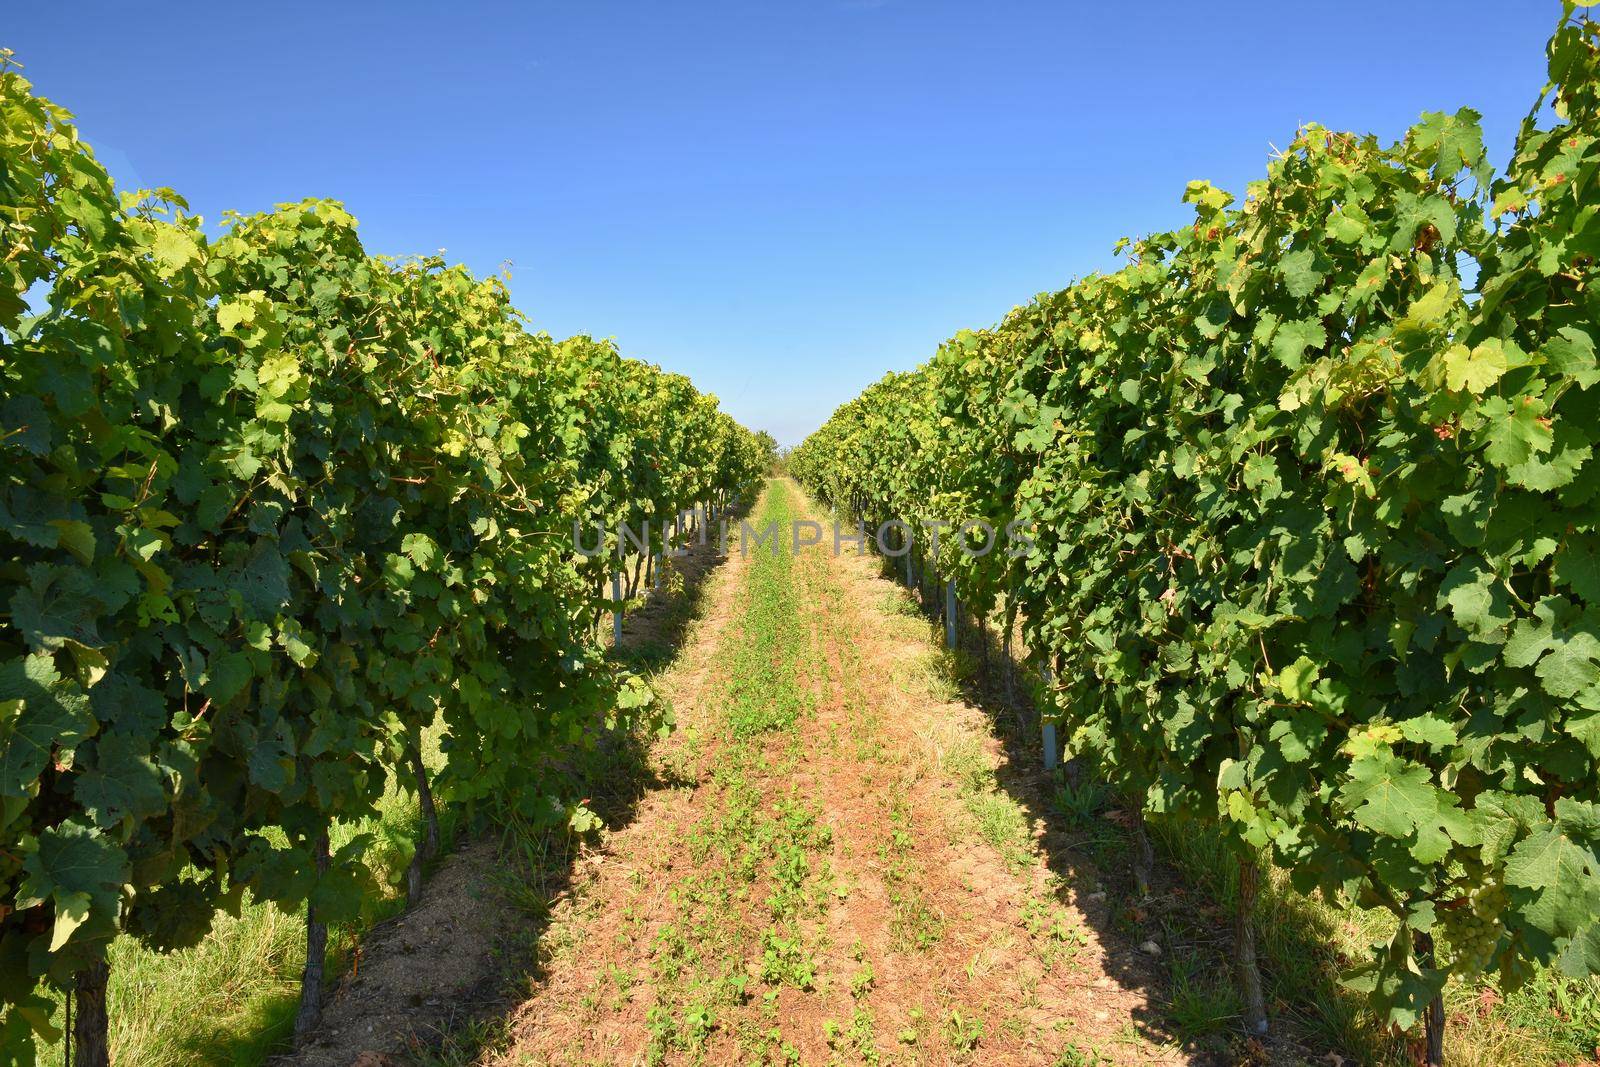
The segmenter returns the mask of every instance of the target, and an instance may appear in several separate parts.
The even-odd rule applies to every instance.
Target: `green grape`
[[[1462,906],[1445,909],[1440,915],[1440,922],[1449,951],[1447,966],[1452,973],[1465,976],[1481,973],[1492,963],[1502,930],[1499,917],[1505,909],[1507,898],[1504,888],[1498,884],[1489,884],[1474,890]]]

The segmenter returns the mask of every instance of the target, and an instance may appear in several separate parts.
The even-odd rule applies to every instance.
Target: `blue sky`
[[[121,183],[174,186],[206,218],[312,195],[342,199],[359,218],[368,251],[402,255],[439,250],[483,273],[510,263],[515,302],[550,333],[615,336],[625,352],[690,375],[742,421],[793,445],[874,378],[922,362],[956,329],[987,325],[1034,294],[1111,264],[1115,239],[1180,223],[1184,183],[1201,177],[1238,192],[1303,120],[1396,137],[1424,110],[1479,109],[1498,163],[1543,81],[1543,43],[1560,12],[1557,0],[1346,0],[1342,3],[956,3],[862,0],[767,3],[329,3],[112,5],[24,0],[10,7],[0,33],[40,92],[68,107]]]

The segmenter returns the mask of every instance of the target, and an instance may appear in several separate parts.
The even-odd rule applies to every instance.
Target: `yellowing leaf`
[[[1376,724],[1351,733],[1345,744],[1341,747],[1341,751],[1358,759],[1372,756],[1376,753],[1387,750],[1403,737],[1402,731],[1395,726],[1388,724]]]
[[[71,936],[88,918],[91,905],[90,893],[85,892],[57,893],[55,900],[55,917],[49,949],[52,952],[59,952],[70,940]]]
[[[1421,297],[1412,303],[1400,325],[1419,327],[1430,325],[1443,318],[1459,301],[1459,288],[1453,279],[1448,279],[1433,286]]]
[[[223,301],[217,308],[217,318],[219,326],[224,330],[233,330],[242,323],[248,323],[254,320],[256,312],[255,306],[250,302],[243,300]]]
[[[197,246],[189,235],[169,225],[161,225],[156,232],[151,251],[163,277],[169,277],[198,257],[199,251]]]
[[[265,394],[274,398],[281,398],[301,379],[300,365],[294,354],[282,353],[263,360],[257,372],[258,388]]]
[[[1498,338],[1491,338],[1470,350],[1463,344],[1453,345],[1437,358],[1447,387],[1456,392],[1466,391],[1479,396],[1496,382],[1509,368],[1503,344]]]

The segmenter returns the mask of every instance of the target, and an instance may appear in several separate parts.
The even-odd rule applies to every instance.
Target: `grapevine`
[[[315,1020],[324,923],[353,915],[370,879],[361,835],[329,854],[330,827],[367,818],[390,776],[446,803],[507,806],[526,818],[553,818],[568,810],[546,771],[562,752],[658,715],[645,684],[613,664],[593,637],[594,572],[619,563],[581,558],[570,540],[573,522],[655,518],[713,499],[730,503],[768,463],[771,449],[686,381],[582,336],[562,343],[529,329],[499,278],[480,279],[436,257],[400,261],[368,255],[344,206],[314,199],[226,219],[211,239],[175,192],[119,193],[60,107],[34,95],[18,70],[0,64],[0,670],[0,1044],[11,1062],[32,1062],[35,1038],[61,1038],[45,986],[103,999],[107,945],[124,935],[164,951],[198,942],[218,912],[248,898],[307,911],[310,952],[301,1028]],[[445,763],[431,772],[418,759],[418,736],[441,722]],[[80,1062],[104,1060],[103,1040],[79,1016]]]
[[[1600,365],[1596,359],[1597,182],[1600,178],[1600,30],[1570,3],[1548,49],[1550,85],[1524,123],[1508,169],[1494,173],[1473,111],[1428,114],[1396,143],[1307,125],[1240,199],[1203,181],[1189,184],[1190,225],[1122,243],[1126,266],[1037,297],[990,329],[959,333],[918,370],[889,376],[843,407],[795,453],[794,472],[841,512],[1026,524],[1037,549],[1015,560],[943,552],[933,563],[980,612],[1000,600],[1019,611],[1030,655],[1052,675],[1045,713],[1147,810],[1202,822],[1232,844],[1246,865],[1266,857],[1302,890],[1394,913],[1396,936],[1344,975],[1390,1022],[1409,1028],[1437,1006],[1447,975],[1493,972],[1510,987],[1546,966],[1576,977],[1600,973],[1600,589],[1596,579]]]

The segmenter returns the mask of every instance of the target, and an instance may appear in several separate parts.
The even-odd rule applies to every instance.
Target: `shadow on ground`
[[[417,905],[374,926],[363,940],[353,967],[332,990],[320,1029],[299,1048],[272,1061],[283,1067],[402,1067],[469,1063],[500,1040],[511,1012],[543,977],[548,951],[542,942],[552,906],[569,892],[586,839],[565,825],[539,825],[508,812],[482,812],[468,822],[453,848],[434,864]],[[548,795],[579,799],[612,830],[630,824],[646,794],[677,783],[662,780],[647,758],[653,736],[643,728],[602,733],[593,747],[574,746],[531,774],[540,775]],[[699,613],[706,584],[721,561],[714,538],[673,560],[658,588],[647,588],[629,602],[621,642],[607,652],[609,660],[649,678],[674,660]]]
[[[964,700],[985,714],[1007,757],[996,771],[997,783],[1043,831],[1038,840],[1048,865],[1107,946],[1107,972],[1126,988],[1142,992],[1153,1006],[1137,1023],[1148,1040],[1181,1046],[1196,1062],[1221,1064],[1402,1063],[1404,1048],[1384,1038],[1356,995],[1339,987],[1329,919],[1303,899],[1263,883],[1254,914],[1273,1034],[1264,1040],[1247,1035],[1242,1028],[1242,1002],[1236,990],[1232,945],[1233,911],[1238,889],[1237,860],[1213,834],[1176,822],[1148,824],[1154,851],[1146,893],[1140,893],[1133,870],[1140,850],[1139,804],[1117,796],[1090,767],[1074,759],[1052,771],[1045,770],[1041,721],[1035,702],[1036,689],[1016,654],[1007,652],[993,630],[959,607],[958,648],[945,654],[949,675]],[[938,589],[906,587],[902,563],[884,559],[880,576],[899,587],[930,625],[931,638],[944,642],[944,598]],[[1364,1033],[1371,1039],[1353,1047],[1351,1035]]]

